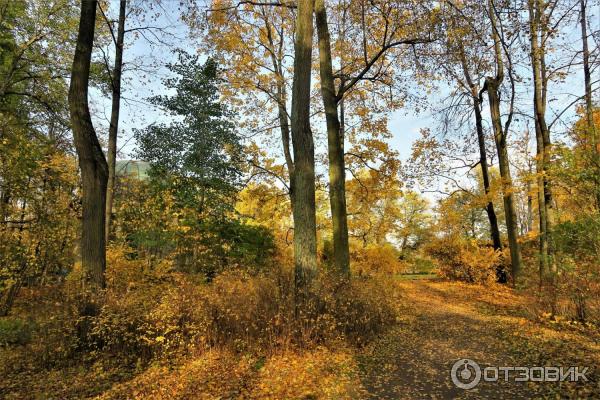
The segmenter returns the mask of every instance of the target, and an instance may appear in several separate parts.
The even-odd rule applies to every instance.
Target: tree
[[[102,289],[105,285],[106,251],[105,244],[105,218],[106,192],[108,177],[108,165],[92,124],[88,102],[88,93],[91,59],[95,27],[97,0],[81,1],[81,14],[71,75],[71,80],[68,99],[74,139],[81,171],[83,199],[82,198],[83,209],[81,251],[82,266],[85,273],[85,282],[92,290]]]
[[[115,57],[114,66],[110,80],[112,92],[112,103],[109,129],[107,159],[108,157],[108,180],[106,202],[106,214],[105,241],[108,243],[110,232],[115,185],[116,176],[115,171],[117,151],[117,142],[121,94],[121,80],[123,64],[123,56],[126,14],[127,8],[127,0],[120,0],[117,34],[115,38],[111,28],[115,47]]]
[[[349,251],[345,180],[345,160],[344,145],[345,137],[344,126],[341,122],[344,118],[344,99],[362,80],[388,87],[393,86],[391,73],[386,69],[387,62],[386,56],[398,47],[430,42],[432,38],[414,30],[414,24],[418,14],[415,10],[404,9],[402,3],[392,1],[369,5],[360,3],[358,14],[362,17],[359,24],[347,16],[352,13],[352,5],[342,4],[341,22],[342,28],[337,45],[341,48],[343,42],[348,42],[348,38],[344,37],[347,25],[355,23],[362,35],[362,42],[352,51],[362,47],[362,54],[355,59],[352,54],[340,54],[340,69],[334,74],[332,67],[332,49],[325,0],[317,0],[315,4],[316,24],[319,43],[321,90],[327,127],[329,178],[329,192],[333,230],[334,263],[338,271],[347,275],[349,271]],[[425,8],[426,12],[418,16],[422,18],[430,18],[429,11]],[[336,91],[335,77],[340,79],[339,85]],[[383,30],[379,29],[379,25],[385,26]],[[372,22],[365,22],[368,18]]]
[[[360,243],[363,248],[370,244],[381,245],[390,240],[395,233],[401,213],[399,203],[402,199],[402,183],[400,179],[400,163],[397,152],[391,150],[388,144],[379,140],[371,140],[361,146],[356,145],[348,151],[349,157],[347,167],[352,177],[347,183],[347,189],[349,224],[349,236]]]
[[[235,133],[231,112],[219,101],[220,83],[218,66],[214,60],[208,59],[204,64],[200,64],[199,57],[177,49],[178,62],[166,65],[176,76],[164,80],[165,87],[176,90],[174,95],[161,95],[149,98],[151,103],[170,113],[174,120],[169,123],[156,123],[134,133],[139,145],[138,156],[150,163],[150,176],[159,184],[168,184],[177,189],[177,197],[180,202],[193,201],[199,214],[204,212],[204,208],[225,209],[232,205],[231,195],[236,192],[241,173],[240,166],[242,149],[239,136]]]
[[[76,222],[79,210],[78,179],[74,159],[71,155],[70,140],[66,137],[71,134],[68,122],[68,87],[63,75],[71,64],[74,39],[73,31],[78,20],[78,10],[68,1],[47,2],[43,1],[17,2],[0,0],[0,145],[0,315],[8,314],[22,286],[53,281],[56,275],[73,263],[73,246],[77,232]]]
[[[202,272],[210,280],[219,271],[244,260],[248,263],[258,264],[263,251],[262,262],[266,262],[271,248],[269,232],[261,227],[245,225],[234,209],[241,183],[244,150],[233,122],[234,116],[219,98],[223,82],[219,76],[220,70],[212,58],[201,64],[198,56],[177,50],[178,61],[166,66],[175,76],[164,80],[164,86],[175,94],[151,97],[148,101],[171,115],[169,123],[155,123],[134,132],[139,145],[138,156],[150,163],[149,180],[140,184],[140,202],[146,210],[140,214],[139,210],[119,209],[120,215],[129,215],[141,226],[137,229],[125,227],[131,240],[140,248],[155,252],[165,258],[172,258],[179,269],[190,272]],[[125,198],[124,205],[130,205]]]
[[[348,228],[346,204],[345,171],[343,136],[338,115],[338,107],[332,67],[331,47],[325,2],[324,0],[315,0],[316,24],[319,46],[321,89],[325,113],[327,128],[329,167],[329,188],[333,235],[333,255],[335,268],[343,275],[350,275],[350,262],[348,236]]]
[[[502,39],[497,17],[498,12],[493,0],[488,0],[488,15],[490,22],[496,72],[495,76],[486,77],[484,86],[480,94],[487,91],[495,142],[498,155],[499,168],[502,181],[505,215],[511,260],[513,284],[517,282],[522,268],[522,261],[520,247],[518,240],[518,231],[516,211],[513,192],[507,143],[507,138],[514,111],[514,99],[515,95],[514,82],[511,59],[505,44]],[[508,70],[511,88],[511,95],[508,115],[503,127],[500,106],[500,87],[505,77],[504,60],[505,54],[508,61]]]
[[[583,69],[585,88],[585,111],[587,128],[589,135],[589,143],[591,147],[593,166],[596,171],[595,179],[596,187],[595,196],[596,206],[600,211],[600,143],[596,126],[594,120],[594,114],[592,98],[591,65],[590,67],[590,52],[588,42],[588,38],[587,27],[588,23],[587,18],[587,6],[588,0],[580,0],[580,21],[582,46]]]
[[[550,132],[545,116],[546,112],[548,76],[546,69],[545,53],[549,37],[548,17],[545,4],[539,0],[528,0],[530,52],[534,91],[533,101],[537,151],[536,164],[538,179],[538,204],[540,235],[540,279],[548,272],[554,273],[554,265],[552,272],[548,269],[552,252],[550,244],[552,213],[552,199],[550,185],[548,178],[548,170],[550,162]]]
[[[290,132],[289,93],[291,89],[289,77],[293,74],[292,55],[294,21],[293,6],[270,4],[240,3],[236,5],[221,1],[213,1],[211,9],[200,15],[206,15],[206,24],[194,19],[194,13],[185,19],[195,32],[199,32],[203,47],[219,64],[224,66],[223,77],[229,84],[223,94],[243,118],[240,122],[240,127],[247,130],[252,137],[266,133],[265,143],[271,148],[273,130],[278,131],[286,169],[275,171],[255,162],[261,160],[251,160],[255,167],[262,170],[268,169],[271,174],[276,173],[289,191],[290,201],[293,201],[291,189],[293,185],[294,169]],[[206,25],[206,30],[201,29]]]
[[[310,126],[310,93],[313,27],[313,0],[299,0],[297,13],[294,52],[294,72],[292,93],[291,131],[294,159],[294,176],[292,189],[294,229],[294,254],[296,295],[300,301],[303,293],[309,286],[311,281],[317,270],[317,257],[315,191],[315,174],[314,145],[312,133]]]
[[[477,139],[477,146],[479,157],[478,163],[467,167],[473,168],[478,164],[481,170],[482,181],[485,193],[489,197],[489,201],[484,205],[489,221],[490,235],[494,248],[500,250],[502,246],[497,216],[490,194],[491,186],[488,156],[486,146],[486,133],[483,126],[482,103],[479,98],[480,82],[484,75],[489,56],[484,50],[485,46],[478,30],[473,28],[478,20],[472,16],[477,12],[470,3],[461,3],[460,7],[449,1],[449,12],[445,13],[446,18],[445,29],[445,40],[442,45],[441,57],[435,57],[436,51],[432,51],[436,70],[439,64],[448,79],[457,86],[457,93],[452,94],[452,103],[442,115],[445,125],[456,125],[457,117],[460,113],[468,113],[469,117],[474,116],[475,125],[467,124],[468,128],[473,130]],[[469,99],[469,103],[465,104],[459,99],[463,97]],[[449,126],[444,129],[450,131]],[[465,43],[470,43],[466,47]],[[458,101],[454,97],[459,97]]]

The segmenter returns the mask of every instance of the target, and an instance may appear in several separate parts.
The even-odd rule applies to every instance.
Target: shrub
[[[600,269],[600,215],[582,217],[578,220],[564,222],[556,226],[552,235],[552,241],[555,247],[555,259],[558,269],[558,275],[555,281],[556,288],[555,301],[568,303],[563,304],[560,311],[568,316],[582,321],[589,320],[600,320]]]
[[[503,256],[501,252],[497,251],[490,247],[479,246],[476,241],[455,237],[445,237],[434,240],[426,246],[426,252],[438,262],[438,273],[444,278],[472,283],[479,283],[486,284],[494,282],[496,279],[497,268],[502,265]]]
[[[17,345],[24,345],[30,342],[32,335],[32,324],[21,319],[9,317],[0,318],[0,346]]]
[[[129,363],[144,363],[157,358],[172,359],[175,354],[186,352],[193,348],[201,350],[217,346],[228,346],[237,351],[270,352],[278,348],[293,346],[307,347],[330,341],[347,340],[356,344],[364,344],[396,319],[388,283],[378,279],[342,280],[323,274],[316,279],[305,303],[298,313],[294,306],[293,271],[290,266],[283,266],[260,273],[252,274],[245,270],[234,270],[221,273],[208,283],[201,277],[172,271],[168,265],[161,267],[150,267],[142,260],[128,260],[123,249],[113,249],[109,252],[107,276],[108,285],[105,302],[96,317],[92,317],[90,332],[84,344],[92,356],[107,352]]]
[[[396,274],[404,272],[407,268],[406,264],[400,260],[400,254],[392,245],[388,244],[378,245],[373,244],[356,250],[353,255],[355,261],[352,263],[353,273],[358,276],[378,274]]]
[[[223,274],[207,287],[205,304],[212,319],[211,339],[218,343],[233,343],[237,346],[257,345],[261,349],[270,349],[294,344],[304,346],[335,340],[346,339],[358,344],[366,342],[396,319],[392,303],[392,297],[382,282],[374,279],[348,282],[323,274],[315,281],[302,309],[296,314],[293,298],[292,271],[285,267],[267,274],[253,277],[246,274]]]

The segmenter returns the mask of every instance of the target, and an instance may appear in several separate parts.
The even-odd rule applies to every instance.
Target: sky
[[[141,23],[134,18],[129,19],[127,28],[150,25],[162,28],[134,37],[131,32],[125,36],[126,46],[124,54],[123,93],[119,131],[119,159],[135,159],[135,140],[133,136],[134,131],[155,122],[167,122],[170,116],[148,103],[147,97],[154,95],[167,93],[161,81],[169,74],[164,64],[174,60],[172,50],[178,47],[191,52],[196,50],[198,44],[189,38],[187,26],[181,21],[178,9],[179,1],[163,0],[159,9],[149,10],[148,16],[157,12],[161,15],[151,22],[146,21]],[[449,88],[441,83],[439,90],[430,95],[430,108],[416,114],[410,104],[390,115],[388,127],[392,135],[390,142],[391,147],[399,152],[400,157],[404,162],[411,156],[411,146],[418,137],[422,128],[434,128],[437,126],[435,109],[441,105],[440,100],[448,94]],[[557,94],[550,99],[550,109],[560,109],[571,101],[574,94],[579,95],[583,93],[582,76],[574,76],[553,87],[553,93]],[[110,112],[110,99],[101,95],[96,89],[91,94],[91,102],[95,117],[95,124],[100,134],[106,134]],[[600,29],[600,10],[590,10],[592,28]],[[572,38],[574,43],[579,40],[576,26],[567,35]],[[522,97],[526,109],[533,95],[526,93]],[[572,120],[575,116],[573,107],[565,116],[567,120]],[[110,0],[112,12],[118,9],[118,1]],[[528,77],[528,72],[523,70],[522,75]],[[485,119],[488,111],[484,108],[483,113]],[[566,128],[557,125],[557,130]],[[417,86],[410,90],[420,90]],[[600,74],[596,73],[596,80]]]
[[[161,81],[169,73],[163,65],[174,60],[172,49],[179,47],[193,53],[197,46],[189,37],[187,26],[179,20],[178,11],[173,9],[176,2],[163,0],[162,16],[152,25],[163,27],[170,34],[161,36],[164,41],[172,43],[172,46],[149,42],[140,36],[131,44],[132,36],[125,36],[126,46],[124,53],[125,64],[121,111],[119,127],[119,159],[135,159],[135,141],[133,131],[154,122],[168,121],[168,117],[158,109],[148,103],[147,98],[152,95],[166,93]],[[393,113],[390,118],[389,127],[394,136],[390,142],[394,149],[398,150],[403,159],[409,158],[412,142],[419,136],[419,130],[431,124],[432,119],[428,111],[418,115],[407,108]],[[96,115],[95,124],[100,133],[107,131],[111,101],[96,90],[91,91],[91,102]],[[134,63],[144,65],[145,72],[140,73],[132,68]],[[119,2],[111,0],[111,9],[116,10]],[[129,21],[127,28],[135,27],[137,21]],[[157,61],[162,65],[156,66]],[[154,38],[147,36],[154,42]]]

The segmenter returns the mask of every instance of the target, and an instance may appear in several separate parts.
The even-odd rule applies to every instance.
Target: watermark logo
[[[453,364],[451,371],[451,379],[456,387],[467,390],[471,389],[478,385],[482,380],[488,382],[497,382],[501,380],[507,381],[524,382],[548,382],[571,381],[588,381],[586,374],[589,367],[582,367],[572,366],[568,367],[538,366],[531,367],[515,366],[491,366],[483,368],[479,366],[476,362],[470,359],[460,359]]]
[[[455,362],[452,368],[451,373],[452,382],[458,387],[462,389],[471,389],[478,385],[482,376],[482,372],[480,366],[475,361],[468,359],[462,359]]]

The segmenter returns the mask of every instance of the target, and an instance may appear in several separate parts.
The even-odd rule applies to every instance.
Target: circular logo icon
[[[453,383],[459,388],[467,390],[475,387],[480,382],[482,374],[481,369],[475,361],[468,359],[460,359],[454,363],[451,372],[451,378]]]

